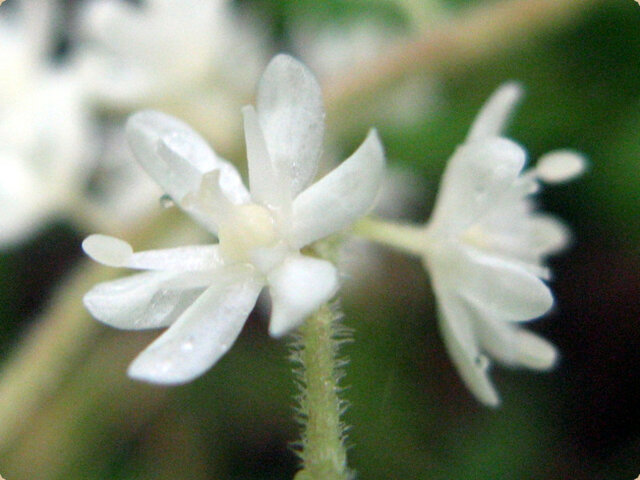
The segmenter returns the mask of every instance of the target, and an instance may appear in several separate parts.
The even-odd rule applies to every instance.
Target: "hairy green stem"
[[[351,477],[347,464],[345,441],[345,427],[340,418],[345,408],[345,404],[339,397],[339,382],[341,375],[340,367],[341,363],[337,358],[339,347],[345,340],[345,330],[339,325],[339,313],[329,305],[324,305],[301,326],[295,342],[292,358],[300,365],[298,372],[300,382],[299,415],[302,430],[299,455],[302,461],[302,470],[296,475],[295,480],[347,480]]]

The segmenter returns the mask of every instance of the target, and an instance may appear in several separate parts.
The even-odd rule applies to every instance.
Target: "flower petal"
[[[231,267],[221,271],[216,283],[212,284],[179,318],[171,327],[140,354],[129,367],[128,373],[133,378],[153,383],[170,384],[182,384],[200,376],[223,356],[235,341],[255,304],[262,285],[254,279],[252,269],[243,267]]]
[[[465,248],[459,251],[461,258],[458,264],[450,268],[446,273],[462,295],[473,304],[503,320],[518,321],[524,321],[539,317],[547,312],[553,306],[553,297],[549,288],[544,282],[524,268],[514,263],[478,251]]]
[[[211,270],[221,266],[223,262],[217,245],[207,245],[189,246],[166,249],[152,250],[135,253],[127,242],[110,236],[95,234],[84,239],[82,246],[85,252],[93,259],[103,264],[114,267],[123,267],[148,270],[175,271],[196,271]]]
[[[301,324],[306,318],[334,295],[338,287],[338,276],[335,267],[329,262],[305,256],[295,255],[287,259],[283,264],[268,275],[268,283],[272,300],[272,312],[269,327],[269,334],[274,337],[279,337],[289,332]]]
[[[496,360],[506,365],[517,367],[525,367],[537,370],[545,370],[551,368],[555,363],[557,355],[556,348],[549,342],[537,335],[508,323],[502,322],[494,319],[489,315],[478,312],[477,334],[482,347]]]
[[[507,83],[499,87],[486,102],[476,117],[467,137],[467,141],[481,140],[490,137],[497,137],[501,135],[512,112],[522,95],[522,89],[517,83]]]
[[[321,152],[324,130],[324,112],[320,87],[314,76],[302,63],[287,55],[279,54],[269,63],[259,84],[257,99],[257,111],[271,161],[274,169],[290,189],[291,198],[304,189],[315,176]]]
[[[382,181],[385,162],[383,147],[375,130],[371,130],[365,141],[352,156],[320,180],[305,190],[294,200],[292,232],[294,247],[300,248],[346,227],[363,215],[372,207]]]
[[[473,328],[473,319],[471,313],[465,306],[462,300],[451,294],[446,293],[443,289],[435,287],[438,293],[439,309],[439,323],[445,345],[454,365],[466,385],[479,401],[489,406],[497,406],[500,402],[499,397],[488,376],[489,360],[479,351]]]
[[[113,281],[100,283],[92,288],[84,297],[84,304],[88,311],[98,320],[113,327],[123,329],[142,329],[162,327],[171,324],[175,319],[197,296],[205,285],[185,285],[183,289],[169,283],[176,278],[176,274],[172,272],[145,272]]]
[[[560,251],[567,247],[571,238],[571,233],[564,223],[550,215],[542,214],[530,214],[527,221],[530,234],[528,242],[531,250],[536,254],[544,258],[545,257]]]
[[[204,174],[216,170],[220,170],[220,186],[232,203],[246,203],[250,197],[236,169],[231,164],[220,158],[212,151],[205,141],[186,124],[171,116],[153,111],[142,111],[130,117],[127,123],[127,138],[138,162],[171,197],[174,201],[211,231],[216,232],[217,227],[208,216],[197,209],[197,204],[186,208],[182,201],[186,195],[198,191]]]
[[[282,204],[283,186],[279,183],[281,179],[276,174],[273,168],[259,121],[258,116],[253,106],[247,106],[243,108],[245,138],[246,144],[250,188],[252,199],[267,206],[279,206]]]
[[[484,141],[469,143],[459,146],[449,163],[444,175],[431,223],[436,228],[456,232],[460,232],[475,222],[492,207],[500,204],[501,197],[509,190],[523,168],[526,156],[522,147],[505,138],[491,138]]]

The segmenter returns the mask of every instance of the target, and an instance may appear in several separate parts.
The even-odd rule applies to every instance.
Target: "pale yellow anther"
[[[490,238],[485,232],[478,224],[475,224],[468,228],[467,228],[461,236],[461,240],[465,243],[478,248],[488,248],[490,245]]]
[[[274,246],[278,239],[275,228],[275,223],[272,215],[268,209],[260,205],[254,204],[247,204],[234,208],[233,221],[226,222],[220,226],[219,233],[220,247],[222,255],[230,261],[243,262],[249,262],[251,251],[257,248]]]

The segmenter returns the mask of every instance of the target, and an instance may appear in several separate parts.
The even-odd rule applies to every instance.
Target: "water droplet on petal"
[[[488,359],[485,355],[479,354],[474,359],[474,363],[476,367],[483,371],[484,371],[488,368],[489,364],[489,360]]]
[[[160,197],[160,203],[163,208],[171,208],[175,206],[175,201],[167,194],[165,194]]]

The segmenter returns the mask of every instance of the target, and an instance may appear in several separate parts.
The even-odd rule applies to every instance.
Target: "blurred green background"
[[[568,147],[585,153],[591,165],[587,174],[575,183],[548,188],[539,199],[544,208],[566,220],[575,233],[571,250],[552,260],[557,307],[553,313],[530,326],[560,347],[561,359],[556,369],[544,375],[495,367],[491,373],[504,402],[496,411],[481,406],[462,385],[447,356],[437,330],[433,295],[419,262],[385,252],[379,275],[370,277],[370,284],[350,288],[342,298],[346,325],[353,329],[354,342],[343,348],[348,361],[344,395],[348,400],[350,463],[361,479],[634,479],[640,472],[640,106],[640,6],[632,0],[599,3],[567,25],[531,36],[525,42],[428,79],[436,84],[433,105],[421,116],[400,124],[391,122],[378,125],[391,165],[404,167],[425,182],[425,203],[406,215],[422,221],[428,214],[447,158],[462,139],[480,106],[496,87],[507,80],[518,80],[527,91],[508,133],[527,148],[533,160],[548,150]],[[255,311],[231,352],[203,377],[184,387],[164,388],[138,384],[126,378],[126,365],[158,332],[134,333],[103,329],[97,342],[32,419],[18,441],[0,455],[0,473],[8,479],[292,479],[298,464],[289,444],[297,438],[298,428],[293,418],[295,388],[285,342],[268,338],[264,312]],[[80,241],[86,233],[60,221],[33,239],[0,255],[0,358],[8,358],[42,311],[59,283],[81,259]],[[291,26],[302,20],[339,26],[371,15],[400,31],[408,27],[407,12],[391,1],[238,0],[237,8],[258,13],[267,24],[276,50],[290,51]],[[357,122],[335,139],[346,154],[362,139],[369,125]],[[478,2],[455,0],[436,6],[449,20]]]

